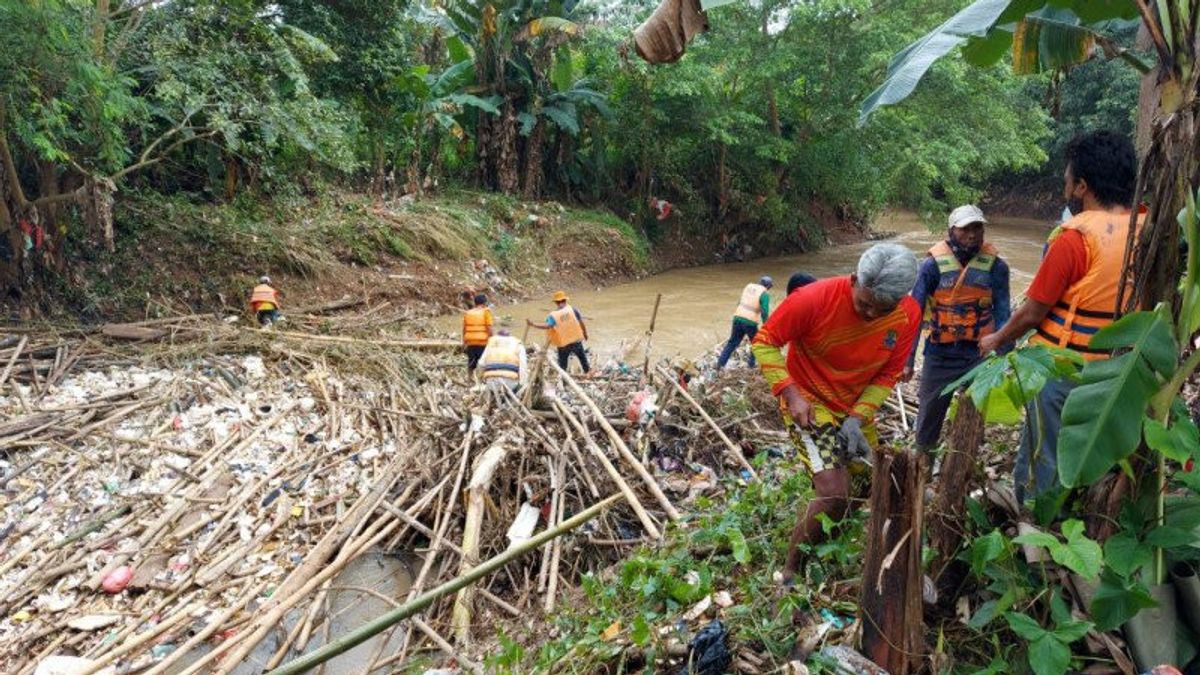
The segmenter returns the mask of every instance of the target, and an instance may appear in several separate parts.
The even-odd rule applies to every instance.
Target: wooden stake
[[[972,488],[978,454],[984,437],[984,419],[966,392],[959,395],[956,417],[949,425],[947,442],[948,450],[943,458],[929,515],[928,537],[930,546],[937,554],[930,567],[930,574],[940,591],[951,591],[956,584],[953,579],[943,579],[944,574],[950,569],[957,557],[964,538],[964,522],[966,511],[966,499]]]
[[[705,421],[715,432],[722,441],[739,464],[748,471],[752,479],[758,479],[757,474],[752,466],[747,460],[739,447],[731,441],[719,426],[695,399],[690,395],[668,371],[660,367],[660,372],[666,380],[670,382],[675,390],[680,394],[696,409]]]
[[[657,293],[649,327],[646,333],[646,339],[643,370],[647,385],[652,385],[652,381],[651,372],[649,367],[651,351],[652,337],[655,329],[656,319],[662,297],[662,293]]]
[[[921,556],[925,473],[924,456],[911,450],[894,453],[878,453],[874,469],[870,502],[870,516],[867,526],[860,608],[863,654],[893,675],[906,675],[919,671],[923,661],[923,581]]]

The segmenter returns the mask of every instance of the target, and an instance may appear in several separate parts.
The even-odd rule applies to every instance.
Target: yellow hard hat
[[[567,294],[563,291],[559,290],[554,293],[553,300],[556,302],[563,302],[568,300]]]

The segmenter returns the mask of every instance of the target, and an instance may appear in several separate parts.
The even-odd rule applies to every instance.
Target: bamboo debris
[[[44,655],[78,655],[125,672],[228,672],[251,657],[276,665],[299,654],[331,629],[330,600],[349,585],[340,579],[379,551],[422,559],[405,603],[461,573],[475,574],[477,561],[519,547],[504,536],[525,505],[545,512],[530,536],[569,523],[603,494],[618,493],[620,501],[571,538],[483,575],[458,601],[442,598],[423,610],[422,625],[404,624],[405,640],[378,640],[371,670],[431,648],[473,659],[471,640],[494,613],[515,617],[552,609],[565,586],[613,565],[627,546],[662,537],[662,523],[679,516],[672,499],[695,495],[695,465],[663,469],[664,453],[685,440],[707,458],[730,454],[718,440],[700,432],[706,422],[684,400],[663,410],[677,428],[669,438],[656,423],[630,422],[623,415],[641,379],[615,370],[580,383],[566,375],[547,377],[538,397],[500,399],[448,379],[459,362],[428,343],[356,335],[338,339],[279,331],[245,331],[203,315],[137,324],[167,333],[161,342],[104,344],[96,331],[57,335],[27,332],[0,346],[0,584],[0,672],[31,672]],[[116,616],[109,631],[62,631],[73,618]],[[99,589],[108,577],[129,567],[134,577],[125,591],[110,595]],[[623,434],[640,437],[649,465],[634,456]],[[264,657],[258,649],[273,630],[282,637]],[[507,448],[483,475],[489,447]],[[199,657],[197,647],[216,640],[215,648]]]

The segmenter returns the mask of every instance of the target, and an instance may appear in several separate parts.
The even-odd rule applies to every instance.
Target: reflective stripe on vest
[[[938,286],[928,299],[926,308],[929,325],[929,340],[936,343],[951,343],[961,341],[974,342],[993,331],[993,315],[992,272],[998,253],[994,246],[985,242],[979,253],[964,266],[959,261],[948,244],[944,241],[932,247],[928,253],[936,262],[940,274]]]
[[[762,295],[768,291],[765,287],[756,283],[752,283],[746,285],[742,292],[737,308],[735,309],[734,316],[746,319],[758,324],[761,320],[761,307],[760,303]]]
[[[1109,358],[1109,351],[1089,348],[1091,336],[1114,321],[1130,217],[1099,211],[1086,211],[1060,225],[1062,230],[1076,230],[1083,236],[1089,264],[1083,278],[1071,285],[1039,325],[1030,343],[1052,345],[1071,349],[1080,353],[1087,360],[1097,360]],[[1144,214],[1139,214],[1137,222],[1139,229],[1144,221]]]
[[[481,363],[484,379],[498,378],[518,380],[520,371],[520,351],[522,346],[519,340],[510,336],[494,336],[488,341],[484,357]]]
[[[465,312],[463,322],[463,343],[469,346],[482,346],[487,344],[490,336],[488,332],[488,317],[490,310],[485,307],[477,307]]]
[[[582,328],[573,308],[568,304],[550,314],[556,324],[549,331],[549,336],[552,344],[557,347],[563,347],[580,341],[584,339]]]
[[[251,305],[264,302],[271,303],[278,306],[277,291],[271,286],[264,284],[260,284],[255,286],[250,297],[250,301]]]

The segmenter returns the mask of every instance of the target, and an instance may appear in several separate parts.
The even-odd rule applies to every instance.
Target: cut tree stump
[[[984,419],[966,392],[959,395],[956,417],[950,423],[947,436],[947,450],[942,462],[929,514],[928,544],[937,553],[930,567],[930,575],[937,586],[939,597],[951,597],[958,582],[955,574],[946,574],[953,566],[964,539],[963,523],[966,517],[966,500],[976,482],[979,453],[984,434]]]
[[[870,659],[893,675],[904,675],[920,671],[923,659],[923,597],[921,557],[925,474],[925,456],[912,450],[878,454],[873,474],[860,605],[860,616],[862,627],[862,651]]]

